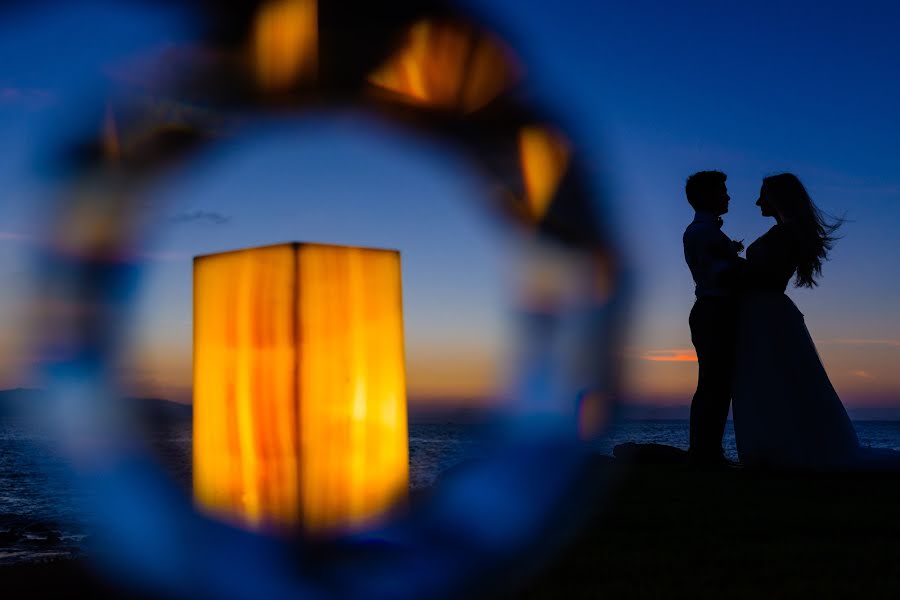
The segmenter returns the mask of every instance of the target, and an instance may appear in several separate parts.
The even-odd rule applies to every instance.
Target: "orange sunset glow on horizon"
[[[419,348],[417,353],[407,352],[407,392],[411,406],[490,406],[504,395],[509,375],[506,371],[509,362],[503,349],[495,346],[472,346],[467,348],[436,344],[432,348]],[[896,350],[900,349],[895,340],[885,339],[858,340],[821,340],[818,344],[833,383],[849,406],[879,406],[893,404],[900,388],[900,377],[893,368]],[[696,354],[690,346],[665,349],[632,350],[626,354],[624,400],[637,396],[643,402],[657,402],[661,405],[688,404],[696,386]],[[142,349],[140,356],[128,360],[136,366],[125,370],[131,395],[163,397],[182,402],[191,402],[191,369],[189,348],[171,348],[163,350]]]

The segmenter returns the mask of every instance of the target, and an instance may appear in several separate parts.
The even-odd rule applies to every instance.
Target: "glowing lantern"
[[[253,529],[315,532],[352,529],[377,520],[406,496],[408,484],[408,448],[399,252],[310,244],[285,244],[198,257],[194,264],[194,494],[200,509]]]

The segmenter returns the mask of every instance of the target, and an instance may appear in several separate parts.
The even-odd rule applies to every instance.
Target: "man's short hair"
[[[724,172],[712,170],[698,172],[692,175],[686,180],[685,191],[689,203],[696,210],[702,210],[708,208],[711,202],[716,200],[727,178]]]

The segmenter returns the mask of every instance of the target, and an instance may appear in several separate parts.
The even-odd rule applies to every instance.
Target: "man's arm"
[[[724,287],[735,289],[741,287],[744,279],[744,274],[746,267],[746,260],[740,257],[735,243],[719,230],[716,230],[714,237],[709,240],[708,252],[712,260],[711,269],[714,279]]]

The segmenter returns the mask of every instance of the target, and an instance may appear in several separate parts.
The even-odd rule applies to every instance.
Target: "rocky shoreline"
[[[666,446],[645,444],[617,446],[613,457],[598,456],[588,468],[613,482],[588,522],[544,570],[514,591],[504,590],[505,596],[530,598],[665,597],[717,598],[872,597],[900,597],[900,513],[900,475],[893,473],[771,473],[724,469],[708,470],[689,467],[684,451]],[[0,586],[13,597],[70,597],[74,589],[94,597],[122,597],[122,591],[110,589],[92,574],[83,557],[63,559],[48,556],[48,562],[0,566]],[[21,529],[1,535],[15,543],[40,544],[50,553],[69,547],[51,528],[42,531]]]
[[[75,558],[81,555],[80,543],[86,537],[82,535],[72,535],[56,524],[19,516],[7,515],[0,515],[0,568],[6,565],[24,562],[28,563]]]

